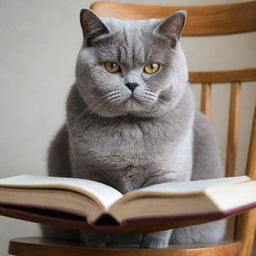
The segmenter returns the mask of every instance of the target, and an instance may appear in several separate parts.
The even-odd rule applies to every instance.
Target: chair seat
[[[22,238],[12,239],[9,244],[9,254],[13,255],[26,256],[30,256],[34,255],[41,256],[67,256],[65,255],[74,256],[136,256],[205,256],[239,256],[240,246],[241,246],[240,242],[224,242],[220,244],[208,244],[202,245],[202,244],[186,246],[171,245],[169,248],[163,249],[151,249],[129,248],[88,248],[78,243],[73,243],[54,240],[49,240],[38,237],[26,237]]]

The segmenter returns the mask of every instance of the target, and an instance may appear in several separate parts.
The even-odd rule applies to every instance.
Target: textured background
[[[24,173],[42,175],[46,175],[46,152],[50,140],[64,120],[65,115],[64,106],[68,91],[74,80],[74,72],[76,57],[82,42],[82,35],[79,22],[79,13],[81,8],[89,7],[93,1],[77,0],[0,0],[0,125],[0,178],[17,175]],[[187,57],[190,70],[230,69],[256,66],[256,33],[247,33],[249,34],[216,37],[192,38],[182,38],[182,44]],[[242,98],[241,121],[237,167],[238,174],[242,174],[245,166],[253,108],[255,103],[256,87],[249,83],[245,83],[242,89]],[[226,144],[228,103],[229,99],[229,85],[214,85],[213,94],[213,121],[220,144],[223,162],[225,158]],[[38,235],[40,230],[36,224],[0,217],[0,255],[6,256],[8,240],[14,237]],[[149,0],[143,0],[142,3],[169,5],[191,5],[206,4],[204,0],[161,0],[157,1]],[[209,0],[207,4],[231,2],[223,0]],[[199,100],[199,86],[194,85],[195,97]],[[121,2],[139,2],[136,0],[127,0]]]

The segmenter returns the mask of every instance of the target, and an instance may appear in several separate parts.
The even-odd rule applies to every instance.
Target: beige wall
[[[74,81],[74,68],[77,53],[81,44],[82,38],[79,22],[79,12],[81,8],[88,7],[93,1],[77,0],[0,0],[0,137],[0,178],[24,173],[42,175],[46,174],[46,153],[49,141],[64,120],[64,104],[70,86]],[[256,33],[242,35],[200,38],[186,38],[181,40],[187,57],[190,70],[201,70],[245,67],[256,66]],[[242,108],[240,136],[239,143],[238,170],[241,174],[245,165],[252,113],[256,97],[256,88],[247,82],[242,89]],[[222,152],[223,161],[225,159],[226,131],[228,96],[229,85],[215,85],[213,92],[213,100],[214,108],[213,119]],[[39,230],[36,224],[0,217],[0,255],[5,256],[9,239],[15,237],[37,235]],[[181,4],[206,4],[203,0],[186,1],[170,0],[155,1],[151,0],[139,1],[145,3],[170,5]],[[231,1],[220,0],[222,1],[213,0],[206,3],[222,3]],[[194,86],[197,99],[199,95],[199,86]],[[134,0],[127,2],[140,2]]]

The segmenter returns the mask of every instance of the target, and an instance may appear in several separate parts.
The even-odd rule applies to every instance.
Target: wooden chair
[[[122,19],[137,19],[162,18],[177,10],[184,9],[188,12],[188,22],[182,36],[201,36],[227,34],[231,34],[256,31],[256,1],[234,3],[218,5],[196,6],[150,6],[111,2],[96,2],[91,7],[99,16],[106,17],[116,17]],[[252,250],[255,232],[256,222],[256,213],[254,209],[239,216],[236,221],[234,240],[235,242],[211,245],[182,246],[184,247],[172,246],[167,249],[114,249],[109,248],[99,249],[86,248],[80,244],[63,243],[55,241],[49,241],[39,238],[26,238],[14,239],[10,241],[9,250],[9,254],[22,256],[35,255],[39,256],[42,255],[55,256],[72,255],[76,256],[85,255],[91,256],[102,255],[109,256],[122,255],[172,256],[174,255],[185,256],[248,256],[252,255]],[[190,72],[189,76],[191,83],[202,83],[201,104],[201,110],[210,120],[211,104],[211,88],[216,83],[231,83],[231,92],[229,114],[229,121],[227,151],[226,172],[227,176],[235,176],[235,170],[239,121],[240,98],[241,82],[252,81],[256,81],[256,68],[220,71],[198,72]],[[256,180],[256,114],[255,112],[247,162],[246,174]]]

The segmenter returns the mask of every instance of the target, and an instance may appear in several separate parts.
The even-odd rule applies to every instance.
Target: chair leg
[[[253,247],[255,235],[256,221],[256,210],[252,210],[238,216],[238,217],[236,225],[235,238],[236,239],[234,240],[241,241],[242,246],[241,247],[241,251],[240,256],[252,256],[253,254]]]

